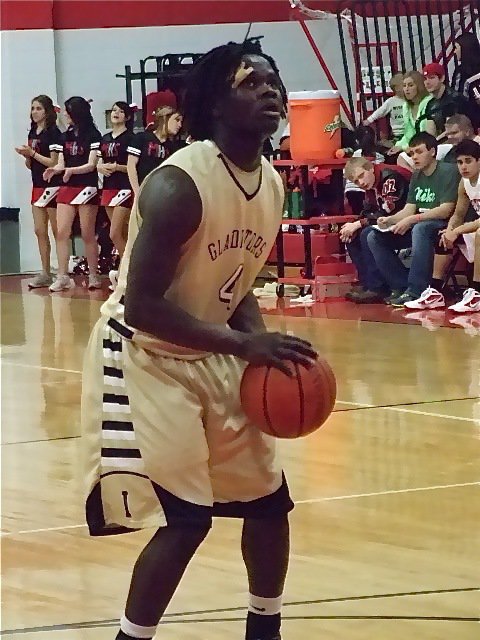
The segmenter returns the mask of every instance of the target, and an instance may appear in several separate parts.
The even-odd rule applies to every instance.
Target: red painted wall
[[[208,24],[222,23],[286,21],[300,15],[297,11],[292,11],[288,0],[120,0],[114,2],[102,0],[1,0],[0,5],[0,16],[1,28],[5,30],[50,28],[59,29],[73,29]],[[438,13],[440,6],[445,14],[459,8],[461,2],[467,6],[469,0],[409,0],[405,3],[399,3],[392,0],[387,7],[382,3],[377,5],[378,16],[388,8],[387,14],[393,15],[399,11],[407,11],[413,15],[430,12]],[[356,13],[371,15],[373,3],[367,0],[303,0],[309,8],[335,11],[346,7],[354,9]]]

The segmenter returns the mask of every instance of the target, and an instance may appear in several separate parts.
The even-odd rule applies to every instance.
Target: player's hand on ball
[[[317,357],[317,353],[310,343],[302,339],[290,335],[286,335],[276,332],[259,332],[253,333],[245,334],[240,353],[240,357],[250,363],[257,365],[263,365],[272,366],[280,370],[290,377],[293,375],[285,361],[289,361],[309,367]]]

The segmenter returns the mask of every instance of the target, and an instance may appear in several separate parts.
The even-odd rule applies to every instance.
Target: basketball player
[[[35,232],[37,239],[42,267],[42,271],[28,283],[29,288],[39,288],[51,286],[53,280],[51,275],[50,260],[51,248],[48,230],[49,221],[54,238],[57,233],[56,198],[59,188],[60,180],[58,176],[49,183],[44,180],[43,175],[45,168],[55,166],[58,161],[58,154],[61,149],[61,133],[56,124],[57,114],[52,99],[45,95],[39,95],[32,99],[30,114],[31,124],[28,136],[28,145],[23,145],[15,148],[16,152],[25,158],[25,164],[31,172],[32,182],[32,192],[31,201]]]
[[[273,59],[253,52],[250,44],[229,44],[212,50],[198,61],[186,82],[185,115],[188,131],[196,141],[171,156],[144,181],[131,216],[127,245],[120,267],[118,287],[104,306],[87,348],[83,381],[82,416],[88,480],[87,519],[91,535],[119,533],[148,526],[158,529],[136,561],[125,611],[116,640],[151,639],[193,555],[210,530],[213,515],[244,519],[241,549],[247,571],[250,595],[245,637],[249,640],[279,640],[281,602],[289,555],[289,512],[293,506],[277,456],[275,440],[248,423],[239,401],[239,384],[246,364],[271,365],[289,373],[285,359],[308,365],[317,354],[309,343],[295,337],[266,332],[256,301],[249,292],[273,245],[281,221],[284,197],[281,178],[262,156],[263,141],[275,132],[285,108],[286,93]]]
[[[446,229],[441,232],[441,242],[446,249],[450,249],[462,235],[465,245],[465,251],[468,261],[474,263],[473,285],[464,292],[463,299],[448,308],[458,313],[479,312],[480,308],[480,145],[472,140],[463,140],[455,149],[459,171],[462,177],[458,190],[458,198],[455,210]],[[470,203],[477,214],[478,218],[472,222],[464,222]]]
[[[57,246],[58,268],[57,278],[49,288],[52,293],[70,289],[74,284],[68,274],[69,244],[73,222],[78,210],[81,229],[89,270],[88,289],[102,288],[98,273],[98,246],[95,233],[95,225],[98,208],[98,189],[97,154],[100,147],[101,135],[94,123],[89,102],[82,97],[75,96],[65,102],[65,119],[69,127],[63,137],[63,146],[56,166],[45,170],[43,178],[49,182],[55,176],[62,174],[61,183],[57,198],[58,206],[58,232],[56,242]]]

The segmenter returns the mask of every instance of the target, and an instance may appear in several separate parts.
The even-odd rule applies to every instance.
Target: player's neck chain
[[[236,185],[244,195],[247,201],[251,200],[257,195],[260,190],[262,185],[263,173],[263,168],[260,164],[259,180],[258,184],[254,192],[250,194],[246,191],[233,172],[226,159],[222,153],[219,153],[218,156],[224,165],[228,173]]]

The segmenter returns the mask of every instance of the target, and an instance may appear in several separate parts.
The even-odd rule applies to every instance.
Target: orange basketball
[[[281,371],[273,367],[248,365],[244,372],[240,389],[242,407],[250,421],[267,434],[282,438],[297,438],[310,434],[321,426],[332,412],[336,397],[336,379],[330,366],[323,358],[318,358],[312,366],[308,367],[290,362],[288,364],[290,368],[295,370],[295,376],[289,377]]]

